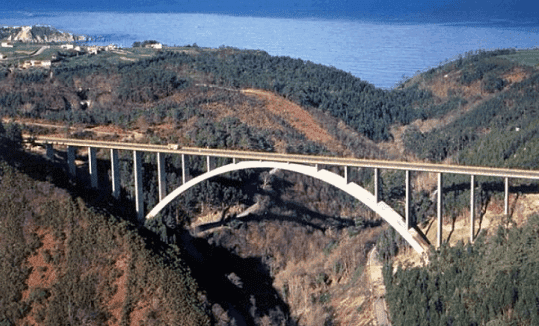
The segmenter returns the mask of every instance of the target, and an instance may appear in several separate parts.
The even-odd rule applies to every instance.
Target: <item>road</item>
[[[32,56],[36,56],[42,53],[47,49],[51,47],[49,46],[42,46],[40,49],[33,54],[32,55]]]
[[[32,139],[35,144],[47,144],[83,147],[91,147],[161,153],[167,153],[206,156],[268,161],[324,165],[358,167],[416,171],[484,176],[530,179],[539,180],[539,171],[531,170],[468,166],[441,164],[375,160],[341,157],[274,153],[270,152],[260,152],[204,148],[180,147],[176,149],[176,145],[161,145],[104,141],[72,139],[38,136],[24,136],[28,140]]]
[[[382,265],[376,258],[377,251],[375,246],[371,251],[369,255],[368,265],[368,269],[371,291],[372,289],[373,308],[375,317],[377,321],[377,325],[382,326],[391,326],[387,313],[385,298],[385,288],[383,280],[382,269]]]

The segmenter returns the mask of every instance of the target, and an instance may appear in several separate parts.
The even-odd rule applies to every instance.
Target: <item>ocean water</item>
[[[410,77],[419,72],[427,70],[468,51],[483,49],[512,48],[525,49],[539,46],[539,25],[535,23],[499,20],[493,21],[449,21],[425,23],[401,20],[397,21],[373,21],[353,19],[295,18],[258,17],[209,14],[181,13],[131,13],[109,12],[66,12],[34,14],[18,12],[0,12],[0,24],[10,26],[32,25],[37,24],[50,25],[64,31],[92,36],[98,44],[114,43],[123,47],[130,47],[135,41],[156,40],[166,45],[197,45],[203,47],[231,46],[242,49],[260,49],[272,55],[293,57],[339,68],[379,87],[388,89],[393,87],[406,76]]]

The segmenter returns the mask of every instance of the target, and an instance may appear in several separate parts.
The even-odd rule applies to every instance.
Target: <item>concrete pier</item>
[[[374,168],[374,191],[375,201],[377,204],[380,200],[380,188],[379,190],[380,184],[380,177],[379,168]]]
[[[133,151],[134,170],[135,188],[135,201],[136,207],[137,217],[139,221],[144,221],[143,193],[142,164],[142,156],[140,151]]]
[[[504,188],[504,193],[505,191],[504,198],[504,213],[506,216],[509,215],[509,179],[507,176],[504,181],[505,181]]]
[[[89,170],[91,182],[91,187],[97,190],[98,186],[98,178],[97,163],[96,152],[96,148],[92,147],[88,147],[88,154]]]
[[[411,213],[411,187],[410,170],[406,170],[405,173],[405,217],[406,225],[407,229],[408,229],[412,228]]]
[[[438,217],[437,224],[437,248],[441,247],[442,243],[442,225],[443,203],[443,186],[442,173],[438,173],[438,188],[437,197],[438,201],[437,206],[437,219]]]
[[[74,178],[76,175],[76,167],[75,160],[76,156],[75,154],[76,148],[72,146],[68,146],[67,149],[67,156],[68,172],[70,176],[70,177]]]
[[[212,166],[212,161],[213,161],[211,157],[212,156],[207,156],[206,165],[207,168],[207,172],[210,172],[211,171],[213,167]]]
[[[474,235],[475,229],[474,231],[475,221],[475,176],[471,174],[470,193],[470,243],[474,241]]]
[[[158,176],[159,200],[160,201],[166,197],[166,181],[165,160],[165,154],[163,153],[157,153]]]
[[[116,149],[112,149],[110,150],[111,162],[111,172],[112,190],[112,194],[114,198],[119,199],[120,195],[120,190],[121,186],[120,179],[120,172],[119,165],[118,150]]]
[[[185,184],[187,180],[186,160],[185,154],[181,154],[182,168],[182,184]]]
[[[46,156],[48,160],[53,161],[54,159],[54,150],[52,146],[52,144],[46,144],[45,146],[46,152]]]
[[[346,181],[347,184],[350,183],[350,168],[349,166],[345,166],[344,169],[344,177]]]

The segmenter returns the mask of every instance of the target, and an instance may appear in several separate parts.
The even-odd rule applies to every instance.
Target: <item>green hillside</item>
[[[51,325],[60,320],[104,322],[128,324],[138,315],[147,323],[173,324],[183,318],[194,323],[276,325],[358,324],[369,312],[368,280],[364,275],[369,248],[378,240],[380,256],[389,260],[405,247],[404,241],[383,227],[381,220],[352,198],[317,180],[280,171],[268,172],[243,171],[220,176],[191,189],[156,218],[141,225],[134,216],[134,187],[131,152],[120,153],[122,193],[118,201],[109,195],[110,153],[98,152],[101,192],[87,191],[84,178],[70,182],[62,169],[20,151],[4,155],[2,187],[4,215],[16,217],[3,221],[4,268],[10,276],[4,301],[10,303],[1,317],[4,323],[40,318]],[[11,63],[0,66],[0,115],[22,124],[6,126],[2,132],[12,143],[1,150],[19,147],[20,133],[51,134],[88,139],[93,138],[219,148],[393,159],[537,169],[538,93],[537,52],[508,50],[471,53],[411,78],[393,90],[381,90],[345,72],[297,59],[271,56],[264,52],[229,48],[209,49],[185,47],[158,51],[136,48],[90,56],[65,55],[49,69],[16,70]],[[434,253],[431,266],[398,272],[393,280],[386,278],[391,313],[396,325],[446,322],[482,325],[495,320],[533,324],[536,317],[529,304],[534,299],[527,279],[514,271],[535,268],[522,262],[518,244],[534,249],[536,238],[528,230],[513,228],[508,220],[496,237],[481,239],[477,245],[443,250],[452,260]],[[446,177],[444,211],[455,219],[469,206],[469,178],[450,176]],[[398,211],[404,211],[404,176],[402,172],[382,171],[383,199]],[[427,226],[434,214],[433,189],[426,185],[414,192],[414,218]],[[155,155],[143,154],[145,207],[153,207],[158,199]],[[181,157],[166,156],[168,192],[181,185]],[[483,210],[499,192],[501,180],[479,180]],[[369,189],[373,188],[372,171],[353,169],[351,179]],[[189,157],[189,173],[193,178],[207,170],[205,158]],[[479,284],[498,279],[485,293],[467,283],[453,283],[462,276]],[[528,241],[498,249],[495,243],[502,243],[519,233]],[[485,267],[501,257],[516,270]],[[481,308],[458,304],[456,299],[475,300],[482,294]],[[514,180],[511,190],[532,189],[536,185]],[[413,292],[419,274],[429,291]],[[259,209],[243,219],[235,216],[256,204]],[[60,298],[73,299],[73,306],[58,307]],[[494,300],[501,290],[513,293],[499,302]],[[125,281],[123,300],[116,297]],[[440,284],[443,275],[458,275]],[[10,252],[10,243],[17,243],[17,253]],[[534,219],[529,219],[529,230],[535,229]],[[194,226],[208,227],[199,234]],[[85,161],[83,150],[76,155]],[[120,302],[111,308],[106,302]],[[228,161],[215,160],[218,166]]]
[[[403,86],[417,85],[434,93],[434,104],[426,109],[436,113],[432,118],[414,122],[405,129],[403,137],[406,149],[420,159],[436,162],[447,161],[459,164],[533,169],[537,169],[539,110],[537,93],[539,85],[539,73],[536,66],[539,55],[537,50],[516,51],[505,50],[473,53],[412,78]],[[539,319],[536,262],[534,251],[537,244],[537,215],[527,216],[517,224],[513,219],[519,214],[500,215],[501,225],[488,232],[482,232],[473,245],[460,243],[453,247],[445,245],[438,251],[430,253],[429,266],[404,269],[399,268],[389,260],[385,271],[387,298],[393,325],[536,325]],[[462,177],[447,177],[445,185],[448,189],[444,211],[454,217],[469,204],[469,179]],[[485,179],[479,183],[480,196],[488,198],[502,189],[501,180]],[[512,192],[520,195],[529,191],[536,192],[537,184],[512,179]]]

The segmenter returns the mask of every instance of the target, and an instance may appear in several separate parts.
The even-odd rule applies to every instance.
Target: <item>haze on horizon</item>
[[[413,1],[403,0],[264,0],[253,1],[249,0],[132,0],[118,0],[114,1],[104,0],[75,1],[71,0],[8,0],[3,6],[2,11],[20,11],[30,13],[76,11],[153,12],[206,13],[239,15],[270,16],[348,18],[391,20],[436,21],[484,21],[502,23],[506,22],[511,23],[538,23],[539,3],[516,0],[442,0],[438,1],[428,0]]]

